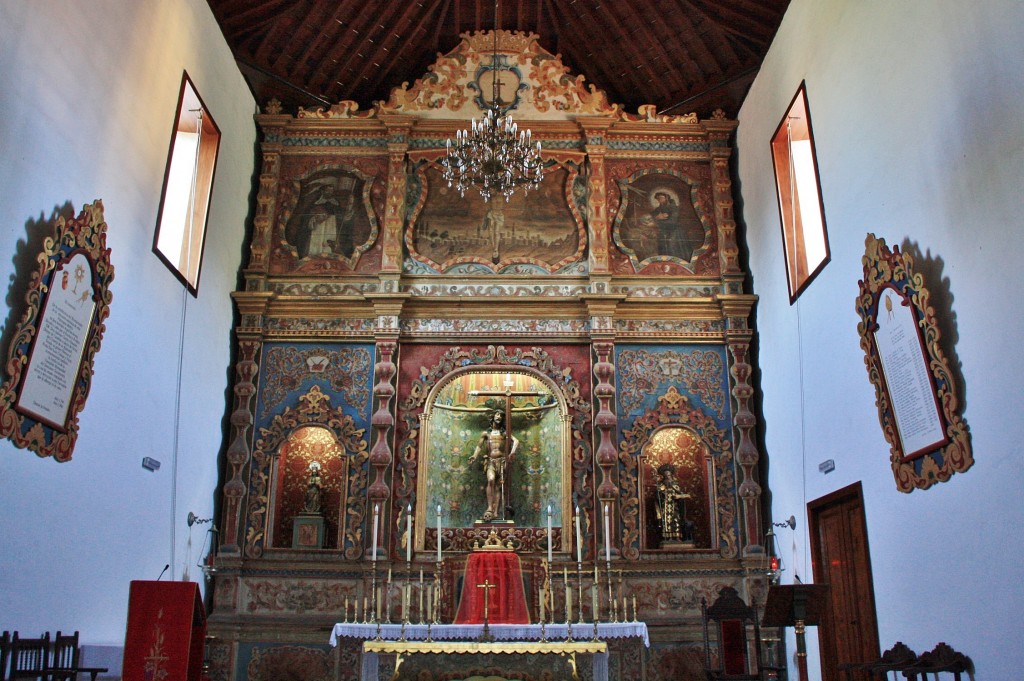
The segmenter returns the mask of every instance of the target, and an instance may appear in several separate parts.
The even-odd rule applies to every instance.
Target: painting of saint
[[[670,258],[688,262],[692,261],[695,253],[704,247],[707,233],[691,199],[691,186],[680,177],[666,173],[647,173],[619,183],[622,190],[622,204],[613,229],[617,246],[640,262],[655,258]]]
[[[299,258],[351,258],[358,247],[364,243],[371,232],[370,225],[363,199],[365,183],[363,179],[345,171],[333,170],[316,174],[301,181],[297,203],[285,226],[285,239],[295,250]]]

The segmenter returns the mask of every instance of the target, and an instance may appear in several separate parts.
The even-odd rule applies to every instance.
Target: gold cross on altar
[[[477,584],[476,588],[484,589],[484,623],[487,624],[489,616],[489,590],[496,588],[496,585],[489,582],[489,578],[485,580],[482,584]]]

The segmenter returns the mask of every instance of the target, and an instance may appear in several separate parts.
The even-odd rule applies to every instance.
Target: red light
[[[775,571],[779,569],[780,563],[778,557],[774,556],[770,556],[770,566],[771,570]]]

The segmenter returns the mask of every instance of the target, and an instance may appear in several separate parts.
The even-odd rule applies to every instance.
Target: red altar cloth
[[[466,568],[461,597],[454,624],[481,624],[484,620],[484,589],[476,586],[487,581],[496,588],[489,589],[488,604],[488,623],[493,624],[530,624],[519,557],[511,551],[478,551],[470,554]]]

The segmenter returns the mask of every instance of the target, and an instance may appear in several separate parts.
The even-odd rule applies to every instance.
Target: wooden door
[[[880,654],[872,575],[861,484],[857,482],[808,504],[814,583],[830,585],[829,612],[819,628],[822,681],[838,681],[842,678],[837,668],[844,663],[877,660]],[[866,675],[855,678],[867,680]]]

